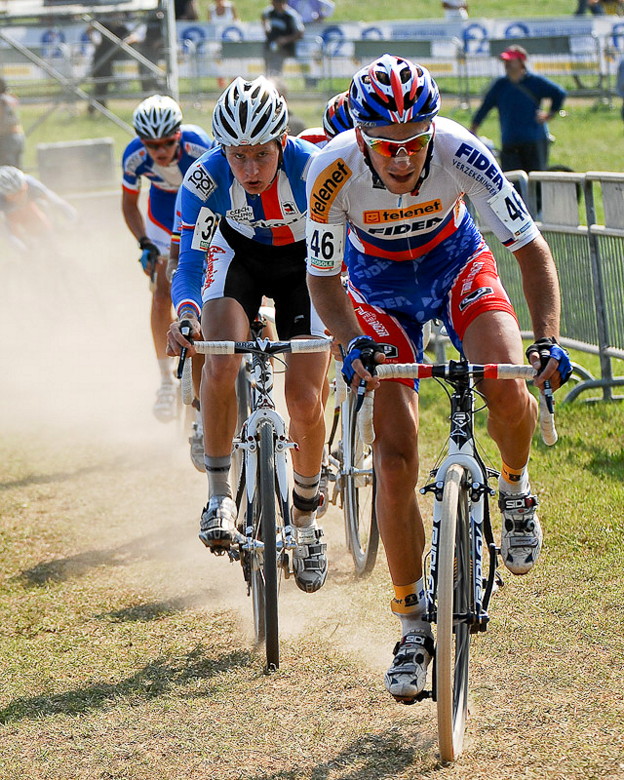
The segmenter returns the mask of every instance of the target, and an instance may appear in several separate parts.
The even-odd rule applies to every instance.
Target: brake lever
[[[188,349],[187,347],[182,347],[176,372],[176,377],[181,380],[183,373],[184,365],[187,357]],[[191,326],[189,320],[183,320],[181,323],[180,332],[192,345],[193,341],[191,335]]]

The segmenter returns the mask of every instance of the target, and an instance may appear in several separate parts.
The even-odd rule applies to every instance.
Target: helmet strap
[[[426,158],[418,180],[414,189],[410,194],[413,196],[417,196],[423,183],[428,176],[430,171],[430,166],[432,157],[435,138],[435,133],[434,136],[428,144]]]

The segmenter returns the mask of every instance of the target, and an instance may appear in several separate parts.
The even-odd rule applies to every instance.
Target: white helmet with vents
[[[215,107],[212,120],[212,128],[215,141],[223,146],[256,145],[264,144],[282,137],[288,127],[288,111],[286,103],[273,84],[261,76],[250,82],[238,76],[222,94]]]
[[[20,192],[23,188],[26,181],[26,176],[21,170],[13,166],[0,166],[0,195],[6,196]]]
[[[149,139],[157,139],[169,136],[178,131],[182,122],[182,112],[178,104],[170,96],[154,95],[143,100],[133,113],[133,125],[138,137]]]

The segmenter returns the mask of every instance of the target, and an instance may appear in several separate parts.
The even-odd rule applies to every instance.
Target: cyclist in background
[[[0,210],[6,229],[7,239],[18,251],[24,253],[42,250],[42,244],[49,250],[57,238],[56,228],[59,217],[68,222],[76,222],[78,215],[74,207],[34,177],[13,166],[0,166]]]
[[[202,335],[209,340],[245,340],[264,294],[275,302],[277,332],[281,339],[324,335],[324,328],[310,303],[305,274],[305,177],[316,147],[287,135],[288,113],[284,99],[263,76],[251,82],[238,78],[221,95],[213,112],[212,132],[219,147],[206,154],[189,169],[182,186],[181,203],[182,225],[179,264],[172,283],[172,297],[180,320],[170,328],[169,354],[178,354],[181,346],[190,346],[180,333],[180,321],[189,321],[194,337]],[[325,428],[322,398],[328,362],[327,354],[288,355],[284,387],[290,420],[290,434],[300,447],[292,455],[294,476],[293,515],[297,545],[294,557],[295,578],[299,588],[310,593],[322,587],[327,575],[326,547],[315,517],[320,500],[319,485]],[[201,384],[201,400],[209,494],[209,501],[201,515],[200,539],[208,548],[228,548],[232,540],[237,512],[228,478],[237,416],[235,382],[241,356],[206,356]]]
[[[391,609],[401,622],[402,635],[384,683],[398,701],[412,701],[423,688],[433,651],[431,625],[426,621],[422,566],[424,529],[415,494],[418,466],[418,386],[412,379],[381,382],[370,375],[376,361],[411,362],[422,359],[423,324],[434,317],[442,320],[454,345],[472,362],[523,362],[522,342],[516,316],[498,276],[494,258],[462,201],[467,194],[492,232],[514,254],[520,266],[536,339],[527,354],[539,370],[538,387],[548,379],[555,388],[570,375],[569,360],[557,344],[560,309],[558,278],[550,251],[523,203],[488,150],[470,132],[452,120],[438,117],[441,96],[426,68],[387,54],[355,74],[349,91],[349,105],[356,129],[342,134],[314,157],[308,178],[308,282],[313,302],[331,334],[347,350],[342,371],[349,385],[377,388],[374,409],[377,516],[394,588]],[[489,407],[488,430],[501,452],[500,505],[503,517],[502,558],[514,574],[528,573],[539,555],[543,534],[535,511],[537,500],[530,486],[527,466],[538,406],[522,381],[500,383],[490,380],[479,385]],[[344,255],[349,277],[347,295],[339,278]],[[350,227],[345,246],[345,225]]]
[[[306,129],[299,133],[297,137],[304,139],[322,148],[333,138],[340,133],[353,128],[353,123],[348,106],[348,92],[344,92],[336,95],[329,99],[324,111],[323,118],[323,127],[314,127]]]
[[[213,147],[213,142],[202,129],[194,125],[182,125],[182,112],[177,103],[168,96],[154,95],[141,102],[133,113],[133,125],[138,137],[129,143],[123,154],[122,212],[129,230],[137,240],[141,251],[140,261],[144,273],[153,280],[151,315],[151,330],[161,376],[161,384],[157,392],[154,414],[161,422],[168,422],[175,417],[176,392],[170,359],[166,354],[167,332],[173,318],[171,306],[170,287],[166,274],[166,263],[169,253],[174,217],[176,194],[190,165],[206,151]],[[151,183],[145,217],[138,206],[142,176]]]

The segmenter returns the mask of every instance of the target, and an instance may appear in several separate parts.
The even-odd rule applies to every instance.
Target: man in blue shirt
[[[511,45],[499,56],[504,63],[506,75],[495,80],[487,92],[480,107],[475,114],[470,129],[474,133],[492,108],[498,108],[502,142],[501,165],[503,171],[520,169],[528,172],[547,169],[549,135],[547,124],[562,108],[566,95],[565,90],[547,78],[529,72],[526,67],[527,53],[523,46]],[[542,100],[550,100],[550,110],[541,109]]]

